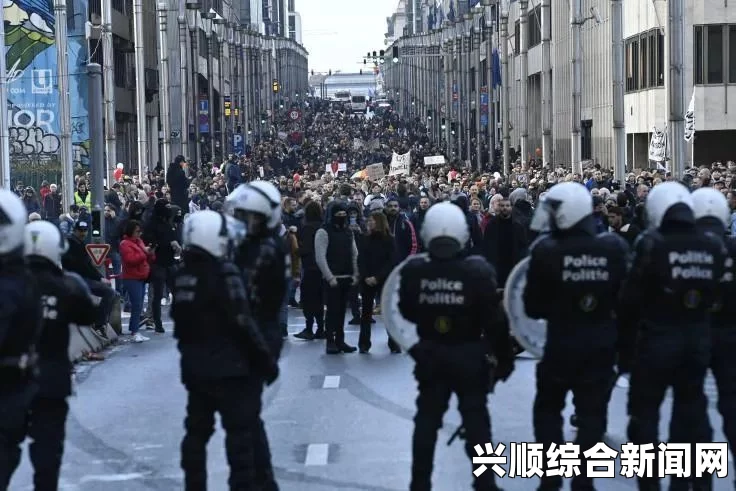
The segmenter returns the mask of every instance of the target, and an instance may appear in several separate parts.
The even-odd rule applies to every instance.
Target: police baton
[[[460,425],[452,435],[448,441],[446,446],[451,446],[455,439],[459,438],[461,440],[465,440],[466,438],[466,434],[464,426]]]

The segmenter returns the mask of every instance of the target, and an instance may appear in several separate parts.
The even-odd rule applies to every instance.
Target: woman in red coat
[[[138,332],[143,305],[146,284],[150,271],[149,263],[154,260],[154,254],[143,242],[140,237],[142,231],[140,222],[130,219],[126,224],[124,231],[123,239],[120,244],[120,252],[122,264],[122,278],[123,286],[129,297],[131,308],[131,313],[129,323],[129,329],[134,341],[138,343],[149,340]]]

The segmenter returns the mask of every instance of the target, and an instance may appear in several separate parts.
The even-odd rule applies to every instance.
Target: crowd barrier
[[[110,318],[110,324],[106,329],[106,339],[98,334],[89,326],[82,326],[72,325],[70,329],[69,358],[75,363],[90,357],[89,355],[99,352],[114,342],[122,332],[122,307],[120,302],[116,301],[113,305],[113,309]],[[107,278],[111,280],[113,289],[115,278],[110,267],[106,264],[105,270]]]

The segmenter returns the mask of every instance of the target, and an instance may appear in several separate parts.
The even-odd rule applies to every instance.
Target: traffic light
[[[278,93],[280,89],[279,82],[277,79],[273,79],[272,86],[272,90],[274,93]]]
[[[395,63],[399,61],[399,50],[398,46],[393,46],[392,49],[392,54],[393,62],[395,62]]]
[[[329,76],[333,75],[332,74],[331,68],[329,71]]]
[[[311,75],[314,76],[314,72],[315,74],[314,70],[311,70]]]
[[[365,59],[363,61],[365,66],[367,64],[367,60]]]
[[[456,122],[451,122],[451,134],[454,136],[456,133]]]
[[[370,52],[371,51],[367,52],[366,58],[370,58],[371,54]]]
[[[360,75],[364,74],[363,73],[363,71],[361,68],[360,70]]]
[[[432,111],[433,110],[429,109],[427,111],[427,120],[431,121],[432,119]]]
[[[385,56],[385,52],[384,50],[380,50],[379,55],[380,57],[384,57]]]
[[[374,58],[378,57],[377,56],[377,52],[375,51],[373,51],[372,56]]]
[[[447,119],[443,118],[441,120],[441,129],[444,131],[446,128],[446,120]]]

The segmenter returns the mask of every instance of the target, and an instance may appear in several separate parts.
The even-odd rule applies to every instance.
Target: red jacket
[[[122,279],[147,280],[149,276],[150,270],[149,261],[153,260],[153,254],[146,251],[143,241],[139,238],[132,238],[125,236],[120,244],[120,251],[122,263]]]

